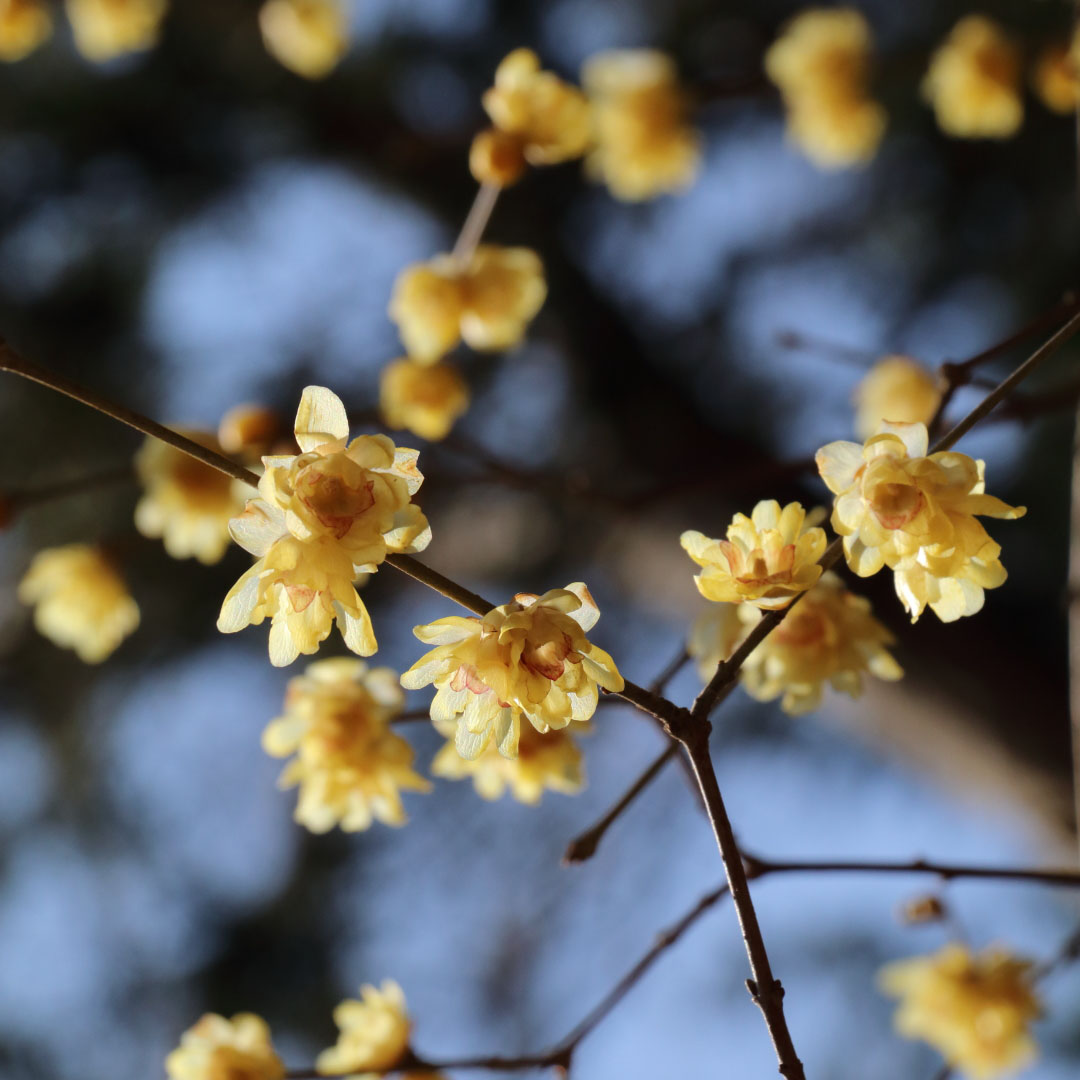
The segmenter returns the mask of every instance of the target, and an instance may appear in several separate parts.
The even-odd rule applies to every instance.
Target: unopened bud
[[[519,138],[493,128],[482,132],[475,137],[470,150],[469,163],[471,173],[479,183],[495,185],[500,188],[510,186],[520,179],[526,168],[523,145]]]
[[[939,896],[932,895],[925,895],[908,901],[902,906],[899,912],[899,917],[902,922],[909,925],[920,924],[940,921],[946,917],[946,906]]]
[[[281,432],[282,426],[279,415],[267,407],[254,404],[241,404],[229,410],[223,417],[219,425],[218,439],[223,450],[229,454],[258,457],[265,453]]]

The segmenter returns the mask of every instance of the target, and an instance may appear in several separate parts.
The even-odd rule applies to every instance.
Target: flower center
[[[876,486],[870,501],[872,510],[883,528],[890,529],[899,529],[910,522],[921,510],[925,501],[922,492],[913,484],[887,483]]]
[[[356,520],[374,505],[374,480],[368,480],[362,473],[359,483],[349,484],[344,477],[333,473],[325,472],[313,465],[302,470],[296,481],[296,492],[301,501],[323,525],[340,539],[348,532]]]
[[[825,619],[817,612],[805,609],[805,604],[789,614],[774,631],[775,639],[778,643],[799,648],[804,648],[821,643],[825,639],[826,627]]]

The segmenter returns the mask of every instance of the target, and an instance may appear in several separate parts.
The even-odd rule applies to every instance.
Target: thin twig
[[[468,264],[481,240],[495,206],[501,189],[497,185],[485,183],[480,185],[452,252],[452,258],[459,267]]]
[[[0,370],[12,373],[33,381],[74,399],[126,425],[169,444],[205,464],[254,487],[258,487],[259,477],[241,465],[164,426],[153,420],[80,385],[62,375],[51,371],[23,357],[5,342],[0,341]]]
[[[579,834],[569,843],[563,857],[564,866],[586,861],[594,855],[600,842],[610,827],[637,797],[679,752],[679,744],[671,740],[661,754],[655,758],[612,807],[590,827]]]

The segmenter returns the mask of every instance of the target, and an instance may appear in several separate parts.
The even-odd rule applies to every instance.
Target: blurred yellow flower
[[[316,1063],[317,1071],[324,1074],[358,1073],[365,1074],[389,1071],[402,1060],[408,1050],[411,1027],[404,995],[399,985],[391,980],[384,980],[380,988],[370,985],[361,986],[360,999],[345,999],[334,1009],[334,1020],[340,1031],[336,1045],[319,1054]]]
[[[1030,1023],[1041,1015],[1041,1004],[1033,986],[1031,963],[995,946],[974,955],[966,945],[949,944],[933,955],[895,962],[883,968],[879,978],[884,993],[901,1000],[893,1022],[898,1033],[905,1038],[925,1041],[941,1052],[947,1063],[975,1080],[989,1080],[1015,1072],[1034,1061],[1038,1049],[1030,1032]]]
[[[410,358],[422,363],[435,363],[462,340],[475,350],[505,350],[521,342],[529,322],[535,317],[546,297],[547,290],[541,259],[530,249],[480,245],[466,264],[462,265],[451,255],[439,255],[425,263],[410,265],[397,276],[389,307],[389,316],[396,324]]]
[[[158,42],[161,24],[167,12],[169,0],[64,0],[76,47],[88,59],[95,62],[104,62],[132,52],[146,51]]]
[[[81,543],[41,550],[18,585],[18,598],[23,604],[34,605],[34,622],[38,630],[58,646],[72,649],[84,663],[98,663],[106,659],[139,624],[139,609],[122,578],[98,548]]]
[[[1080,99],[1080,67],[1077,62],[1080,55],[1080,39],[1075,34],[1071,45],[1057,44],[1046,47],[1037,58],[1032,74],[1032,84],[1036,94],[1047,108],[1061,114],[1069,114],[1074,112]]]
[[[749,630],[747,623],[741,616],[741,612],[748,609],[757,611],[749,605],[714,601],[697,618],[691,626],[686,645],[688,655],[693,659],[700,678],[706,684],[711,679],[720,663],[729,659]]]
[[[605,183],[616,199],[641,202],[666,193],[680,193],[694,182],[701,162],[700,134],[687,122],[688,98],[679,84],[674,62],[662,52],[647,49],[603,51],[589,58],[583,67],[582,81],[592,109],[594,147],[586,160],[586,170],[592,179]]]
[[[922,85],[923,96],[934,108],[939,127],[948,135],[963,138],[1007,138],[1018,132],[1023,120],[1023,106],[1019,52],[995,22],[981,15],[969,15],[959,20],[946,40],[933,55]]]
[[[264,456],[259,499],[249,501],[246,511],[229,522],[232,539],[259,559],[227,594],[217,623],[221,632],[234,632],[272,617],[270,656],[276,667],[291,663],[300,654],[314,653],[336,619],[348,648],[365,657],[378,649],[368,614],[352,583],[360,574],[373,572],[391,552],[419,552],[430,542],[430,528],[421,510],[410,501],[423,479],[416,466],[417,451],[397,447],[386,435],[361,436],[348,443],[348,420],[340,399],[323,387],[307,387],[303,393],[294,428],[301,455]]]
[[[976,613],[983,605],[985,589],[999,587],[1007,578],[999,558],[1001,547],[992,541],[975,515],[1014,519],[1026,513],[984,493],[983,462],[949,450],[927,456],[928,438],[925,424],[883,424],[879,433],[862,444],[836,441],[818,450],[816,460],[820,474],[835,496],[831,525],[844,539],[844,549],[849,567],[860,576],[870,576],[886,566],[893,570],[896,592],[915,622],[927,605],[945,622]]]
[[[206,1014],[182,1036],[180,1046],[169,1054],[164,1063],[169,1080],[222,1080],[227,1077],[236,1080],[283,1080],[285,1068],[272,1046],[269,1029],[264,1020],[255,1014],[241,1013],[229,1020],[217,1014]]]
[[[586,586],[580,582],[540,595],[518,593],[512,602],[492,609],[484,618],[451,616],[413,630],[419,640],[436,646],[401,676],[402,685],[413,690],[434,683],[438,690],[431,704],[431,718],[440,729],[455,725],[455,745],[460,756],[471,760],[478,757],[493,738],[500,754],[516,757],[523,714],[539,733],[591,718],[598,702],[598,687],[620,692],[625,684],[610,655],[589,642],[585,636],[600,614]]]
[[[31,53],[51,37],[53,30],[53,20],[48,5],[42,0],[0,0],[0,61],[7,62],[18,61]]]
[[[218,470],[210,467],[160,440],[149,436],[135,456],[136,471],[145,490],[135,509],[135,526],[147,538],[161,538],[169,555],[177,559],[193,557],[208,565],[220,561],[229,543],[229,522],[244,506],[244,487]],[[221,452],[212,434],[181,429],[180,433],[207,448]]]
[[[383,369],[380,382],[380,409],[384,422],[393,429],[407,429],[413,434],[430,441],[437,441],[446,437],[456,420],[467,410],[469,403],[468,387],[457,369],[449,363],[423,364],[404,356],[392,362]]]
[[[693,561],[704,569],[694,579],[699,591],[708,600],[735,603],[747,602],[764,609],[785,608],[797,593],[807,590],[818,580],[822,571],[818,563],[827,545],[824,530],[816,526],[797,501],[784,506],[773,500],[758,502],[749,518],[742,514],[736,514],[723,541],[712,539],[697,531],[685,531],[681,537],[681,544]]]
[[[912,358],[901,355],[889,355],[877,361],[860,382],[854,395],[856,409],[855,428],[858,437],[865,440],[877,432],[882,422],[923,423],[927,425],[936,414],[942,399],[942,387],[938,378]]]
[[[397,826],[407,822],[400,794],[402,790],[429,791],[431,784],[411,768],[414,752],[406,741],[389,730],[389,722],[401,709],[404,697],[395,672],[386,667],[369,669],[364,661],[342,658],[314,662],[288,684],[284,714],[265,728],[262,741],[265,751],[276,758],[296,755],[283,772],[279,782],[284,789],[299,785],[299,799],[294,818],[314,833],[323,833],[339,824],[344,831],[366,830],[374,820]]]
[[[220,421],[217,435],[220,446],[225,453],[237,456],[245,460],[258,459],[270,451],[281,435],[282,429],[282,420],[278,413],[263,405],[245,403],[233,407],[226,412]]]
[[[510,186],[521,178],[527,167],[523,144],[519,138],[494,128],[478,132],[470,146],[469,161],[470,172],[479,183],[502,188]]]
[[[483,95],[483,104],[497,132],[518,142],[522,161],[535,165],[555,164],[583,155],[590,138],[589,105],[583,93],[551,72],[541,70],[539,59],[531,49],[519,48],[510,53],[497,67],[494,85]],[[516,171],[505,166],[513,159],[506,139],[498,143],[481,135],[485,142],[470,154],[470,164],[477,181],[504,185],[500,180]]]
[[[348,17],[342,0],[266,0],[259,12],[259,23],[265,47],[276,60],[292,72],[308,79],[320,79],[326,76],[337,66],[348,48]]]
[[[863,15],[852,8],[808,10],[795,17],[765,55],[765,71],[771,81],[779,88],[787,108],[788,137],[816,164],[824,168],[838,168],[866,162],[875,154],[888,122],[884,108],[867,95],[872,44],[871,28]]]
[[[466,759],[459,754],[452,738],[456,725],[447,725],[450,739],[436,755],[431,768],[432,775],[452,780],[472,778],[476,793],[486,800],[497,800],[508,790],[516,801],[531,805],[539,804],[544,789],[566,794],[577,794],[584,786],[584,772],[581,749],[567,727],[542,734],[530,725],[523,726],[520,732],[517,758],[506,758],[491,744],[475,759]]]
[[[864,672],[892,682],[902,677],[903,671],[885,647],[895,641],[891,633],[872,616],[869,601],[848,591],[837,576],[827,572],[800,602],[749,656],[740,670],[740,678],[747,692],[757,700],[770,701],[782,696],[781,709],[794,716],[819,708],[826,682],[835,690],[860,697]],[[748,605],[739,605],[739,613],[748,629],[760,619],[760,612]]]

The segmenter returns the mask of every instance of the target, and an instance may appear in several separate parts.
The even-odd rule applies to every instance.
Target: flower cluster
[[[823,572],[818,563],[827,545],[824,530],[816,526],[817,515],[809,519],[800,503],[790,503],[782,508],[777,501],[759,501],[749,518],[742,514],[736,514],[723,540],[712,539],[697,531],[685,531],[681,537],[682,548],[704,570],[694,578],[699,591],[708,600],[732,603],[747,602],[766,610],[786,607],[794,596],[811,588]]]
[[[285,1068],[273,1047],[267,1022],[255,1014],[241,1013],[229,1020],[222,1016],[210,1013],[205,1015],[182,1035],[180,1045],[168,1055],[165,1064],[166,1072],[170,1080],[215,1080],[222,1077],[236,1077],[245,1080],[283,1080]]]
[[[1032,984],[1033,964],[995,946],[975,955],[964,945],[950,944],[935,954],[892,963],[881,970],[880,983],[886,993],[901,1000],[894,1021],[897,1032],[907,1038],[925,1041],[939,1050],[948,1064],[976,1080],[991,1080],[1029,1064],[1035,1058],[1035,1044],[1030,1032],[1030,1023],[1041,1015],[1041,1006]]]
[[[819,449],[816,459],[820,474],[835,496],[832,525],[843,538],[848,565],[858,576],[869,577],[887,565],[893,572],[897,593],[914,622],[928,606],[945,622],[978,612],[984,603],[984,590],[1002,585],[1007,575],[999,559],[1000,547],[991,540],[976,515],[1015,519],[1026,513],[984,493],[984,463],[954,451],[928,455],[928,431],[922,423],[886,424],[864,444],[837,441]]]
[[[942,400],[941,380],[912,358],[901,355],[889,355],[876,362],[858,386],[855,393],[855,430],[858,437],[864,440],[875,434],[883,422],[918,423],[928,424],[936,415]]]
[[[366,830],[375,819],[395,827],[406,822],[400,791],[430,791],[430,783],[412,770],[413,751],[409,744],[389,729],[390,720],[401,711],[403,696],[396,673],[388,668],[369,669],[361,659],[341,658],[313,662],[302,675],[289,681],[284,715],[274,720],[263,732],[263,748],[274,757],[295,756],[279,778],[282,787],[300,786],[295,819],[314,833],[325,832],[339,824],[344,831]]]
[[[41,550],[35,557],[18,587],[18,600],[34,606],[34,623],[40,632],[60,647],[73,649],[84,663],[99,663],[105,660],[139,624],[140,614],[138,606],[112,564],[98,548],[83,543]]]
[[[590,719],[597,706],[599,687],[618,693],[625,685],[610,655],[590,643],[585,635],[599,617],[599,611],[583,582],[538,595],[517,593],[512,602],[495,608],[481,618],[451,616],[413,630],[424,643],[436,646],[401,676],[402,685],[413,690],[433,683],[438,690],[431,704],[431,718],[438,728],[454,728],[454,744],[461,757],[476,760],[492,741],[505,757],[517,757],[523,715],[540,733]]]
[[[420,552],[430,541],[430,530],[422,511],[410,501],[424,479],[416,467],[417,451],[399,448],[385,435],[360,436],[348,442],[348,419],[340,399],[324,387],[307,387],[303,393],[293,429],[301,454],[264,457],[259,499],[249,501],[246,511],[229,524],[233,539],[258,559],[227,594],[218,621],[218,629],[229,634],[271,618],[270,659],[275,666],[285,666],[302,654],[315,653],[336,620],[347,647],[363,657],[378,649],[368,613],[353,584],[359,574],[376,570],[390,552]]]
[[[701,154],[699,133],[688,123],[688,98],[679,83],[674,63],[668,56],[652,49],[602,51],[585,61],[581,80],[591,103],[593,120],[593,144],[585,163],[588,176],[605,184],[617,199],[634,202],[683,191],[693,183],[699,169]]]
[[[1023,120],[1023,103],[1019,52],[997,24],[983,16],[969,15],[960,20],[933,56],[923,82],[923,94],[934,110],[938,124],[945,133],[960,138],[1007,138],[1018,132]]]
[[[541,70],[539,59],[531,49],[519,48],[508,55],[497,68],[493,87],[483,95],[483,105],[494,126],[475,137],[470,153],[470,170],[479,182],[504,187],[514,183],[523,175],[527,165],[549,165],[571,160],[583,154],[590,140],[589,105],[582,93],[550,72]]]
[[[508,790],[517,801],[530,805],[539,803],[545,789],[565,794],[575,794],[582,790],[585,781],[581,751],[569,728],[554,729],[542,734],[529,724],[521,727],[516,758],[507,758],[491,743],[475,759],[461,757],[454,742],[455,725],[441,725],[450,737],[435,757],[431,769],[432,775],[451,780],[471,778],[476,793],[486,800],[497,800]],[[575,724],[579,730],[586,730],[586,724]]]
[[[825,685],[856,698],[861,694],[864,674],[891,681],[901,678],[904,673],[887,649],[894,639],[890,632],[872,616],[869,601],[848,591],[837,576],[827,572],[775,629],[749,655],[738,672],[745,690],[758,701],[781,699],[782,710],[796,716],[820,707]],[[748,632],[761,620],[761,610],[749,604],[720,604],[713,605],[695,622],[687,642],[688,653],[694,658],[703,681],[710,679],[719,663],[729,658]]]
[[[229,521],[243,510],[246,487],[226,475],[166,443],[152,437],[146,440],[135,459],[136,471],[146,491],[135,509],[135,524],[141,534],[150,538],[161,538],[169,555],[178,559],[193,557],[208,565],[220,561],[229,543]],[[218,452],[221,448],[209,433],[181,429],[180,433],[206,447]]]
[[[867,95],[872,37],[866,18],[856,10],[846,9],[808,10],[793,19],[779,39],[768,50],[765,60],[766,74],[780,90],[787,108],[788,137],[815,163],[826,168],[844,167],[868,161],[875,153],[886,128],[886,110]]]
[[[403,992],[396,982],[385,979],[381,987],[362,985],[359,999],[345,999],[335,1008],[333,1016],[340,1033],[336,1044],[319,1054],[315,1071],[325,1075],[355,1074],[357,1080],[366,1080],[396,1070],[408,1058],[411,1025]],[[263,1018],[246,1012],[229,1019],[208,1013],[182,1035],[180,1045],[166,1058],[166,1073],[171,1080],[282,1080],[287,1072],[272,1045],[269,1028]],[[427,1070],[401,1073],[401,1080],[442,1080],[439,1074]]]
[[[348,17],[342,0],[266,0],[259,12],[259,24],[265,46],[270,55],[295,74],[312,80],[324,78],[337,66],[348,47]]]

